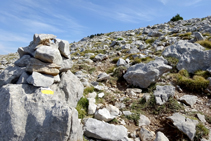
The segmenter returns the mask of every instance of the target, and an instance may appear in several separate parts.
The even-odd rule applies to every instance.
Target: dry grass
[[[199,44],[207,49],[211,49],[211,41],[207,40],[200,40],[202,41],[198,41],[195,43],[199,43]]]

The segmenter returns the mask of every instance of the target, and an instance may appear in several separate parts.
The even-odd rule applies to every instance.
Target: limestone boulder
[[[82,83],[80,81],[71,71],[66,71],[68,72],[63,72],[61,75],[61,81],[59,85],[59,88],[64,91],[65,97],[65,98],[67,102],[70,107],[76,107],[77,103],[79,100],[83,95],[84,87]]]
[[[51,75],[47,75],[36,72],[33,72],[32,75],[27,78],[27,81],[28,83],[33,85],[37,87],[48,87],[52,85],[54,81],[54,77]]]
[[[59,65],[63,64],[62,63],[62,58],[60,53],[58,49],[56,48],[50,47],[52,46],[48,46],[42,45],[44,46],[39,46],[36,50],[34,54],[34,58],[35,58],[47,63],[53,63]]]
[[[92,118],[87,118],[89,119],[85,120],[84,127],[84,135],[91,138],[103,140],[115,141],[119,140],[123,140],[127,138],[127,130],[124,126],[120,125],[115,125],[106,123]]]
[[[166,60],[161,57],[157,58],[155,60],[148,63],[147,64],[141,63],[134,65],[128,68],[127,72],[123,75],[124,79],[130,84],[135,85],[133,86],[138,86],[141,88],[147,88],[150,84],[155,83],[162,74],[172,69],[172,67],[168,65],[164,64],[166,63]]]
[[[26,67],[30,62],[30,60],[31,56],[29,55],[23,55],[21,58],[16,61],[15,62],[14,64],[19,67]]]
[[[33,58],[31,58],[30,61],[31,62],[27,65],[26,70],[26,71],[30,73],[35,72],[37,72],[45,74],[52,75],[54,76],[59,74],[59,68],[61,67],[55,64],[49,63],[45,63],[37,59]]]
[[[12,83],[16,83],[23,72],[25,71],[24,68],[22,68],[15,66],[14,67],[10,66],[6,68],[0,75],[0,87],[2,87],[4,85]]]
[[[169,98],[174,96],[175,92],[175,87],[170,85],[161,86],[157,85],[156,88],[156,89],[153,94],[155,96],[156,104],[161,105],[162,105],[166,102],[167,102]]]
[[[64,40],[61,40],[59,43],[59,50],[62,56],[63,55],[65,57],[69,59],[70,57],[70,53],[69,42]]]
[[[9,84],[4,86],[0,90],[0,124],[1,122],[0,130],[0,134],[1,140],[47,140],[56,140],[67,141],[70,139],[81,141],[83,141],[83,134],[82,127],[78,119],[78,113],[74,108],[70,108],[66,103],[67,102],[55,98],[54,95],[50,95],[42,94],[39,88],[30,85],[22,84],[17,85]],[[56,95],[61,95],[61,93],[57,93]]]
[[[193,120],[188,118],[184,116],[179,113],[175,113],[171,116],[167,118],[174,123],[172,124],[177,127],[180,131],[187,135],[191,141],[193,140],[196,132],[196,126],[198,123],[198,121],[197,120]]]

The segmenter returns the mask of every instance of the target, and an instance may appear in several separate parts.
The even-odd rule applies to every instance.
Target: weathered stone
[[[197,116],[200,121],[204,123],[206,122],[205,117],[205,116],[198,113],[197,112]]]
[[[28,77],[27,81],[28,83],[33,85],[37,87],[48,87],[52,85],[54,81],[54,77],[50,75],[45,75],[37,72],[33,72],[31,76]]]
[[[24,71],[19,78],[16,84],[27,84],[27,80],[30,75]]]
[[[110,77],[107,73],[104,72],[104,73],[99,74],[97,80],[98,81],[105,81],[111,78]]]
[[[30,60],[30,64],[28,64],[27,68],[26,66],[26,71],[31,72],[29,73],[36,72],[43,73],[45,74],[54,75],[54,76],[58,74],[59,74],[59,68],[61,67],[55,64],[50,63],[46,63],[42,62],[37,59],[31,58]]]
[[[102,61],[108,59],[108,55],[102,54],[98,54],[98,56],[97,54],[93,60],[96,61]]]
[[[140,117],[138,121],[138,125],[141,126],[145,126],[150,125],[151,122],[150,122],[149,118],[144,115],[140,114],[140,116],[138,117]]]
[[[23,55],[21,58],[16,61],[15,62],[14,64],[19,67],[26,67],[30,62],[30,60],[31,56],[29,55]]]
[[[34,56],[36,58],[44,62],[58,64],[56,65],[61,65],[62,63],[62,58],[60,53],[59,50],[50,46],[46,46],[42,45],[44,46],[39,46],[36,50]]]
[[[156,135],[156,139],[153,141],[169,141],[169,140],[162,132],[158,131]]]
[[[131,84],[135,86],[139,86],[141,88],[146,88],[152,83],[156,82],[161,75],[166,72],[173,68],[172,67],[165,64],[166,60],[160,57],[159,58],[155,58],[157,59],[146,64],[142,63],[134,65],[128,68],[127,72],[123,76],[129,84]]]
[[[24,71],[24,68],[22,68],[14,66],[15,67],[10,66],[6,68],[0,75],[0,87],[2,87],[4,85],[11,83],[16,83],[18,80],[20,76]]]
[[[123,66],[127,64],[125,60],[121,58],[120,57],[116,64],[118,66]]]
[[[120,125],[115,125],[106,123],[92,118],[88,118],[90,119],[85,120],[84,129],[84,134],[85,136],[97,139],[104,140],[109,140],[111,141],[124,140],[122,139],[127,138],[127,130],[124,126]]]
[[[80,81],[71,71],[66,71],[68,72],[63,72],[61,76],[61,81],[59,85],[59,88],[63,90],[65,94],[65,97],[67,102],[70,107],[76,107],[77,103],[79,100],[83,95],[84,88],[82,83]]]
[[[129,111],[122,111],[125,116],[129,116],[133,114]]]
[[[70,51],[69,46],[69,42],[64,40],[61,40],[59,43],[59,50],[62,55],[67,58],[70,58]]]
[[[173,122],[174,126],[175,126],[181,131],[188,136],[191,141],[192,141],[195,135],[196,131],[196,126],[198,123],[198,121],[196,120],[194,120],[187,118],[179,113],[175,113],[171,116],[167,118],[169,119]]]
[[[114,116],[112,116],[109,111],[105,108],[101,109],[100,109],[95,112],[95,118],[99,120],[106,121],[106,122],[110,121],[116,117]]]
[[[61,99],[56,99],[54,95],[46,95],[41,93],[39,89],[31,85],[24,84],[14,85],[9,84],[4,86],[0,90],[0,124],[1,122],[0,131],[0,135],[1,139],[6,141],[11,140],[15,141],[22,140],[59,140],[66,141],[70,139],[81,141],[83,140],[83,133],[82,128],[78,120],[78,116],[77,111],[73,108],[71,108],[65,104],[65,101],[61,101]],[[60,93],[56,93],[56,95],[61,95]]]
[[[90,115],[94,114],[97,108],[97,105],[95,103],[95,98],[88,98],[89,103],[88,110],[88,114]]]
[[[56,38],[56,36],[52,34],[34,34],[33,41],[35,45],[39,45],[41,42],[42,41],[47,40],[51,40]]]
[[[142,126],[139,133],[139,137],[140,137],[142,141],[154,141],[155,137],[155,133],[152,131],[150,131],[143,127]]]
[[[200,32],[195,32],[194,34],[195,36],[195,40],[197,40],[195,41],[204,40],[204,38]]]
[[[182,102],[183,102],[188,105],[192,107],[193,107],[193,106],[196,102],[198,98],[196,97],[198,96],[190,95],[185,95],[181,97],[178,99]]]
[[[189,73],[193,73],[198,70],[206,70],[210,68],[211,64],[211,50],[205,50],[205,48],[198,44],[188,43],[190,42],[184,41],[178,41],[178,42],[171,46],[166,49],[162,54],[165,56],[170,56],[179,59],[179,61],[177,65],[177,70],[186,69]],[[201,65],[198,65],[199,64]]]
[[[60,70],[60,72],[65,72],[71,69],[74,63],[73,62],[71,59],[63,59]]]
[[[175,87],[170,85],[161,86],[157,85],[156,88],[156,89],[153,94],[154,94],[156,100],[156,104],[162,105],[166,102],[167,102],[169,98],[174,96],[175,92]]]
[[[120,112],[118,108],[110,104],[106,106],[106,108],[109,112],[111,116],[117,117],[118,116]]]

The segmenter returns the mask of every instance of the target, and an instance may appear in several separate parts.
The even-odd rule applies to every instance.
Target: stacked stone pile
[[[72,66],[72,62],[70,58],[69,43],[67,41],[56,39],[56,35],[46,34],[35,34],[32,42],[26,47],[20,47],[18,51],[20,58],[15,62],[15,66],[7,67],[0,75],[0,124],[1,122],[0,131],[0,140],[60,140],[64,141],[71,140],[83,140],[83,135],[82,126],[78,119],[78,113],[75,108],[79,99],[82,97],[84,88],[80,80],[69,70]],[[41,89],[47,87],[54,93],[43,93]]]

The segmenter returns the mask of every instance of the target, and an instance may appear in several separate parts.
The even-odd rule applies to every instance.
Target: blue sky
[[[17,51],[18,47],[26,47],[33,38],[34,33],[39,33],[54,34],[58,38],[66,40],[70,42],[77,41],[92,34],[113,32],[114,31],[124,31],[161,23],[167,22],[178,13],[185,19],[198,18],[202,18],[211,15],[211,8],[210,10],[211,0],[6,0],[2,0],[0,7],[0,54],[5,54],[15,52]]]

